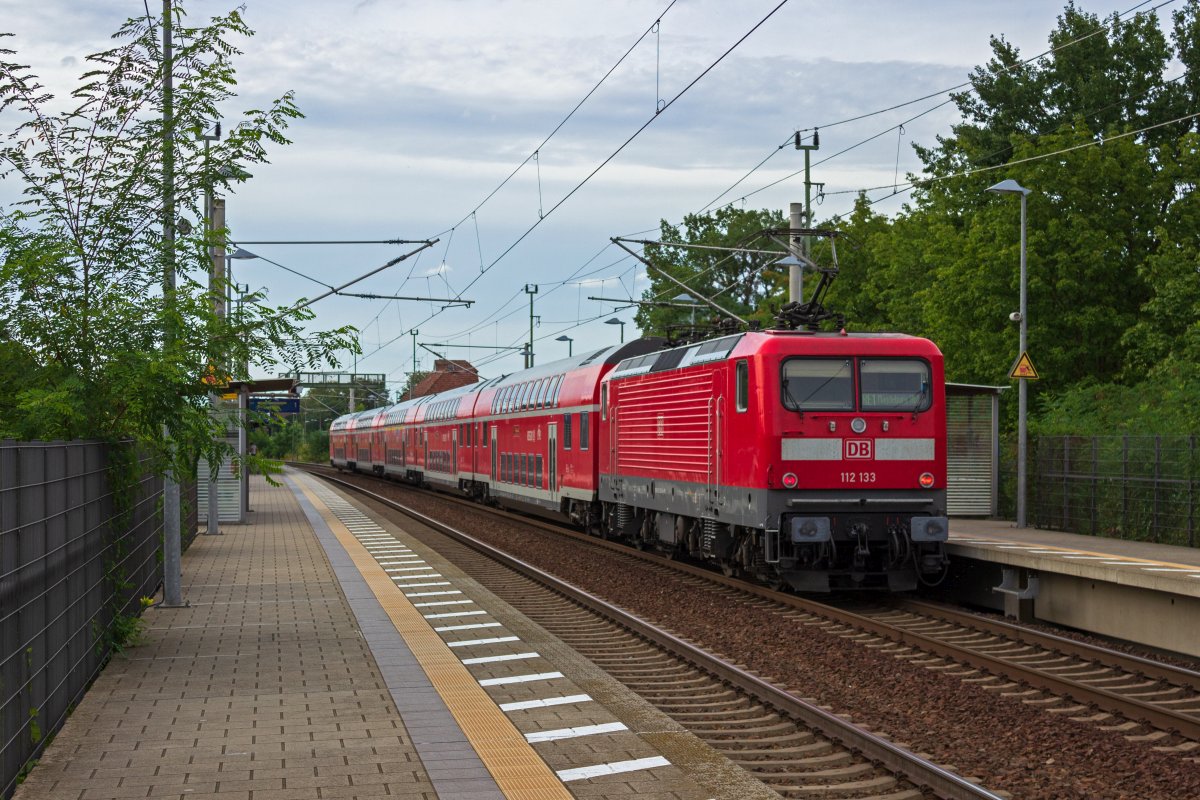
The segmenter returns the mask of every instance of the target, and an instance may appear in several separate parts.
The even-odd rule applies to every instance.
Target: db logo
[[[844,442],[844,459],[872,459],[872,452],[873,440],[867,439],[846,439]]]

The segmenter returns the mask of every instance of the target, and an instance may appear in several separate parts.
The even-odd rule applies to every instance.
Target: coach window
[[[534,486],[540,489],[543,485],[543,458],[541,454],[536,454],[536,476]]]
[[[539,381],[535,407],[542,408],[546,406],[546,398],[550,383],[550,378],[544,378]]]
[[[580,440],[579,445],[581,450],[587,450],[589,445],[589,422],[590,412],[583,410],[580,414],[580,424],[579,428]]]
[[[748,364],[748,360],[739,360],[736,365],[736,410],[739,412],[745,412],[748,408],[749,385]]]
[[[572,414],[567,413],[563,415],[563,450],[569,450],[572,448]]]
[[[601,404],[600,408],[602,421],[607,419],[608,392],[609,388],[609,383],[603,383],[601,389]]]
[[[892,411],[915,412],[929,409],[932,400],[931,393],[930,368],[926,362],[914,359],[860,359],[859,368],[861,399],[861,411]]]
[[[564,380],[564,375],[557,376],[554,388],[553,402],[555,406],[558,406],[561,391]]]
[[[854,394],[852,361],[848,359],[828,358],[793,358],[783,362],[781,384],[783,405],[790,410],[805,411],[854,411]]]

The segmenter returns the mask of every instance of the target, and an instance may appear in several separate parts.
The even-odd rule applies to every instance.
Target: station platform
[[[1200,658],[1200,549],[1144,542],[1104,538],[1035,528],[1018,529],[1010,520],[951,519],[948,553],[952,561],[951,581],[958,599],[1005,610],[1013,616],[1042,620]],[[1009,591],[995,591],[1005,583]]]
[[[185,608],[152,608],[146,612],[144,641],[112,659],[14,796],[18,800],[102,800],[106,798],[210,798],[260,800],[399,797],[454,800],[498,800],[502,798],[771,798],[777,796],[422,544],[354,499],[302,473],[287,471],[280,486],[253,478],[249,524],[222,526],[221,536],[198,536],[183,558]]]

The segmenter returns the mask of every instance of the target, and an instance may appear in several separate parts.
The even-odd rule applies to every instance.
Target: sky
[[[783,210],[803,197],[803,154],[783,145],[796,129],[821,127],[820,150],[812,154],[813,180],[825,183],[816,218],[849,211],[857,189],[901,183],[920,167],[911,145],[933,145],[958,119],[945,94],[856,122],[835,123],[959,86],[990,55],[989,36],[1003,36],[1028,57],[1041,52],[1063,4],[1046,0],[983,3],[964,0],[821,2],[764,0],[244,0],[244,17],[256,36],[237,43],[238,96],[225,107],[225,125],[290,90],[305,117],[287,131],[292,144],[275,150],[226,201],[231,238],[261,258],[233,261],[236,281],[267,290],[271,303],[291,303],[370,272],[407,250],[394,245],[249,244],[266,241],[437,239],[436,245],[347,289],[363,293],[469,299],[473,306],[444,308],[442,303],[329,298],[314,305],[314,330],[353,324],[360,329],[361,356],[344,355],[343,368],[384,375],[398,389],[413,366],[413,338],[445,356],[470,359],[485,378],[522,368],[517,348],[529,337],[529,284],[537,284],[534,354],[538,364],[636,337],[632,307],[587,298],[638,298],[648,285],[643,268],[608,240],[616,235],[654,238],[660,223],[724,203]],[[145,14],[144,0],[0,0],[0,30],[15,34],[4,42],[60,97],[75,85],[87,54],[103,49],[126,17]],[[548,143],[543,140],[658,19],[658,31],[649,33]],[[229,0],[195,0],[186,4],[190,24],[231,9]],[[1081,9],[1103,16],[1128,10],[1136,1],[1078,0]],[[875,205],[886,214],[900,209],[904,194]],[[418,347],[418,367],[428,370],[435,355]],[[12,202],[15,187],[0,183],[0,203]],[[514,178],[483,202],[524,161]],[[772,152],[768,163],[737,183]],[[311,283],[275,265],[305,273]],[[604,164],[642,126],[634,140]]]

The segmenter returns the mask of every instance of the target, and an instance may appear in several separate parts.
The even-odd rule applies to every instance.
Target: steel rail
[[[322,479],[338,484],[391,508],[471,548],[566,597],[595,613],[643,637],[679,658],[733,685],[760,701],[803,723],[838,744],[949,800],[1002,800],[1001,796],[993,793],[868,731],[862,729],[815,705],[793,696],[756,676],[594,595],[427,515],[347,481],[327,475],[319,475]]]
[[[766,599],[944,657],[989,673],[1026,684],[1151,726],[1157,729],[1178,734],[1194,741],[1200,741],[1200,718],[1068,678],[1057,676],[964,646],[942,641],[932,636],[817,601],[781,592],[716,573],[709,569],[680,562],[529,517],[486,507],[469,500],[439,493],[440,498],[579,540],[592,545],[665,566],[743,592]],[[1145,665],[1155,663],[1145,659],[1137,659]],[[1124,658],[1137,658],[1108,651]],[[1164,669],[1172,669],[1166,665],[1158,665]]]
[[[1121,669],[1133,674],[1166,682],[1172,685],[1200,691],[1200,672],[1052,634],[1027,628],[1000,620],[995,620],[928,601],[905,598],[892,603],[895,607],[983,632],[999,633],[1009,638],[1059,653]]]

